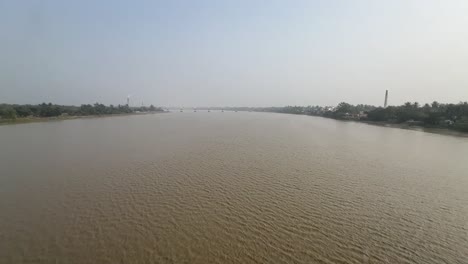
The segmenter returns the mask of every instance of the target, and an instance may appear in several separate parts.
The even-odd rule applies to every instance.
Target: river
[[[468,138],[450,136],[313,117],[266,113],[198,111],[190,112],[73,120],[0,126],[0,263],[468,263]]]

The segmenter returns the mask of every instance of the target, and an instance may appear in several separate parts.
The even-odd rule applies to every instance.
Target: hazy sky
[[[25,103],[55,102],[61,104],[101,103],[124,104],[128,94],[132,94],[132,102],[168,106],[270,106],[293,105],[333,105],[342,101],[382,105],[385,89],[390,91],[390,104],[400,104],[406,101],[429,102],[435,100],[443,102],[468,101],[468,0],[449,0],[329,1],[285,1],[260,0],[206,1],[130,1],[0,0],[0,102]]]

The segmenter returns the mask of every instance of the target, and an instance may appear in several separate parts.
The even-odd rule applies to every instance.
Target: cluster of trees
[[[468,132],[468,102],[461,102],[457,104],[441,104],[435,101],[431,104],[425,104],[421,107],[417,102],[413,103],[408,102],[400,106],[390,106],[386,108],[377,108],[372,111],[368,112],[367,119],[373,121],[379,121],[399,123],[410,121],[417,122],[420,124],[427,126],[451,126],[456,129]]]
[[[463,131],[468,132],[468,102],[461,102],[457,104],[441,104],[437,102],[421,105],[417,102],[413,103],[408,102],[400,106],[390,106],[386,108],[360,104],[354,105],[348,103],[342,102],[335,107],[331,106],[295,106],[275,107],[253,108],[234,108],[235,110],[244,111],[248,110],[252,111],[271,112],[320,116],[338,119],[349,119],[393,123],[402,123],[406,122],[423,126],[442,127],[448,127]]]
[[[352,105],[344,102],[335,107],[331,106],[296,106],[274,107],[248,108],[233,108],[236,110],[243,111],[248,110],[250,111],[267,112],[285,113],[292,114],[303,114],[308,115],[323,116],[335,118],[341,118],[350,115],[357,114],[363,112],[367,112],[376,109],[376,106],[366,105]]]
[[[7,119],[15,119],[19,117],[55,117],[64,115],[77,116],[104,115],[121,114],[139,112],[152,112],[163,111],[163,110],[152,105],[148,107],[130,107],[127,105],[120,105],[116,106],[112,105],[107,106],[103,104],[97,103],[93,105],[89,104],[85,104],[80,106],[70,106],[58,105],[50,103],[43,103],[38,105],[20,105],[0,104],[0,118]]]

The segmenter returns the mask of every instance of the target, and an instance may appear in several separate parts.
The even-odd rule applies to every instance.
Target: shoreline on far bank
[[[409,130],[417,131],[435,134],[443,135],[447,135],[459,137],[463,137],[468,138],[468,133],[448,128],[442,127],[428,127],[416,125],[410,125],[403,123],[393,123],[373,121],[355,120],[338,119],[326,117],[322,118],[333,119],[339,121],[352,122],[361,123],[376,126],[391,128],[395,128]]]
[[[0,119],[0,126],[5,125],[9,125],[22,124],[42,122],[58,121],[62,121],[78,119],[98,118],[117,117],[139,115],[145,115],[154,114],[169,113],[166,111],[157,111],[155,112],[151,112],[129,113],[115,114],[93,115],[82,115],[76,116],[66,115],[54,117],[22,117],[14,119]]]
[[[441,127],[433,126],[432,127],[416,125],[411,125],[404,123],[393,123],[381,121],[358,120],[354,119],[342,119],[324,116],[318,115],[312,115],[289,113],[274,112],[262,111],[254,111],[256,112],[271,113],[284,114],[299,115],[315,117],[334,120],[344,122],[351,122],[365,124],[374,126],[378,126],[390,128],[395,128],[429,133],[442,135],[446,135],[460,137],[468,138],[468,132],[465,132],[445,127]]]
[[[375,121],[362,120],[342,119],[328,117],[315,115],[305,115],[308,116],[312,116],[339,121],[359,123],[375,126],[378,126],[390,128],[394,128],[417,131],[435,134],[468,138],[468,133],[444,127],[428,127],[416,125],[411,125],[404,123],[394,123]],[[154,112],[146,112],[114,114],[94,115],[82,115],[78,116],[66,115],[54,117],[24,117],[13,119],[0,119],[0,126],[7,125],[34,123],[40,122],[61,121],[80,119],[102,118],[142,115],[169,113],[171,111],[156,111]],[[280,114],[289,114],[291,113],[278,113]],[[269,112],[272,113],[277,113],[279,112]]]

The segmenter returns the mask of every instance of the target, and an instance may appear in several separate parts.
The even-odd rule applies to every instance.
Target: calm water
[[[386,128],[312,117],[262,113],[204,112],[164,114],[76,120],[4,126],[0,126],[0,263],[468,263],[468,139],[393,128]]]

